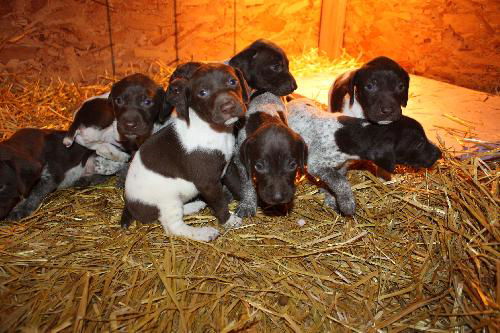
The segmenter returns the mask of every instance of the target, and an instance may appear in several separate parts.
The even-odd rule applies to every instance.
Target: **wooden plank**
[[[334,58],[339,57],[342,51],[344,31],[346,8],[346,4],[347,0],[324,0],[322,1],[319,43],[319,49],[325,52],[329,57]]]

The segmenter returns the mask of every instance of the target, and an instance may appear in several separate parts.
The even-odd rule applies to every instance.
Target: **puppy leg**
[[[102,156],[96,156],[94,160],[94,172],[101,175],[113,175],[117,173],[124,167],[124,163],[122,162],[114,161],[106,158]]]
[[[134,219],[130,212],[129,211],[126,205],[125,205],[122,211],[121,219],[120,220],[120,224],[123,229],[128,229],[128,228],[133,221]]]
[[[219,231],[212,227],[193,227],[184,223],[183,218],[183,204],[181,200],[169,199],[160,209],[160,215],[159,219],[166,233],[171,234],[176,236],[180,236],[195,240],[208,242],[214,239],[219,235]]]
[[[100,144],[96,149],[96,151],[97,155],[98,155],[116,162],[123,162],[121,163],[127,162],[130,158],[129,154],[126,153],[121,150],[112,144],[108,143],[104,143],[106,144]]]
[[[57,189],[58,185],[52,174],[48,170],[47,166],[45,166],[42,172],[41,178],[31,191],[28,197],[13,208],[13,209],[8,216],[8,219],[17,220],[25,217],[30,215],[34,211],[38,208],[45,197],[52,192]]]
[[[241,226],[242,222],[241,218],[235,215],[230,213],[228,209],[228,201],[224,194],[223,185],[219,182],[202,187],[199,187],[200,193],[203,197],[207,203],[209,207],[211,207],[214,212],[214,215],[225,228],[232,228]]]
[[[335,196],[336,200],[336,204],[341,213],[349,216],[354,215],[355,211],[355,202],[353,193],[350,185],[346,177],[342,175],[337,171],[333,169],[329,168],[320,168],[317,170],[308,170],[312,175],[319,178],[327,185],[329,189]],[[330,199],[328,203],[332,203]]]
[[[183,213],[184,215],[188,215],[196,213],[200,211],[206,207],[207,205],[204,201],[200,200],[197,200],[184,204],[183,209]]]
[[[238,169],[233,160],[229,165],[222,179],[222,182],[225,186],[225,188],[229,193],[230,191],[231,199],[234,198],[239,201],[241,197],[241,183]]]
[[[257,207],[257,194],[252,181],[248,176],[247,172],[245,168],[238,158],[235,157],[235,163],[238,170],[239,177],[241,182],[240,198],[240,202],[236,210],[237,216],[242,217],[248,217],[256,215]]]

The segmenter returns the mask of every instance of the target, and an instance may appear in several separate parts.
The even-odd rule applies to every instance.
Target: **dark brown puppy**
[[[186,225],[181,218],[198,203],[186,203],[199,194],[214,211],[214,215],[226,226],[238,225],[242,220],[228,212],[228,203],[223,194],[221,179],[233,153],[235,140],[233,133],[233,124],[244,115],[248,91],[245,81],[239,71],[222,64],[204,64],[197,69],[188,80],[184,78],[172,81],[168,96],[169,102],[175,105],[177,117],[172,117],[166,126],[142,145],[132,161],[127,176],[125,186],[125,205],[120,225],[127,228],[133,219],[146,223],[159,219],[167,233],[205,241],[213,240],[219,233],[216,228],[209,227],[199,228]]]
[[[377,57],[356,70],[344,74],[336,79],[329,92],[329,110],[332,112],[341,112],[348,116],[367,119],[371,122],[379,124],[386,124],[400,119],[402,115],[401,107],[406,107],[408,99],[409,80],[409,75],[399,64],[387,57]]]
[[[237,211],[239,217],[255,216],[259,199],[266,209],[272,206],[287,204],[292,201],[296,190],[295,181],[298,172],[304,172],[307,159],[307,147],[303,139],[296,133],[289,128],[280,115],[284,114],[286,110],[281,98],[271,93],[267,92],[252,97],[246,116],[245,126],[238,134],[237,144],[240,153],[233,158],[237,173],[232,167],[223,181],[240,201]],[[238,189],[238,179],[242,189]]]
[[[297,87],[296,81],[289,70],[289,61],[284,51],[277,45],[269,41],[263,39],[259,39],[237,54],[229,60],[229,65],[241,70],[249,86],[254,90],[271,92],[278,96],[284,96],[293,92]]]
[[[68,149],[62,144],[62,140],[66,133],[62,131],[31,129],[23,129],[18,131],[9,139],[0,143],[0,219],[8,215],[8,219],[18,219],[29,215],[37,208],[45,196],[58,188],[64,188],[72,185],[86,177],[90,177],[93,173],[93,152],[78,144],[74,144]]]

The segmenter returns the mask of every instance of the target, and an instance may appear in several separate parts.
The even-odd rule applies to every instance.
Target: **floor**
[[[410,95],[407,107],[403,110],[403,114],[411,117],[422,123],[430,140],[436,143],[441,142],[450,152],[462,153],[465,147],[472,147],[479,143],[481,147],[485,143],[491,147],[498,147],[500,143],[500,96],[493,95],[464,88],[419,76],[412,75],[410,81]],[[299,87],[295,92],[317,100],[327,105],[329,87],[337,76],[348,70],[339,69],[339,72],[301,77],[296,77]]]

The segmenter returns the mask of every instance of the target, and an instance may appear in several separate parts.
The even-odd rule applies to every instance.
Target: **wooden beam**
[[[347,0],[323,0],[322,2],[319,41],[319,49],[327,54],[330,58],[336,58],[340,56],[342,51],[344,31],[346,8]]]

